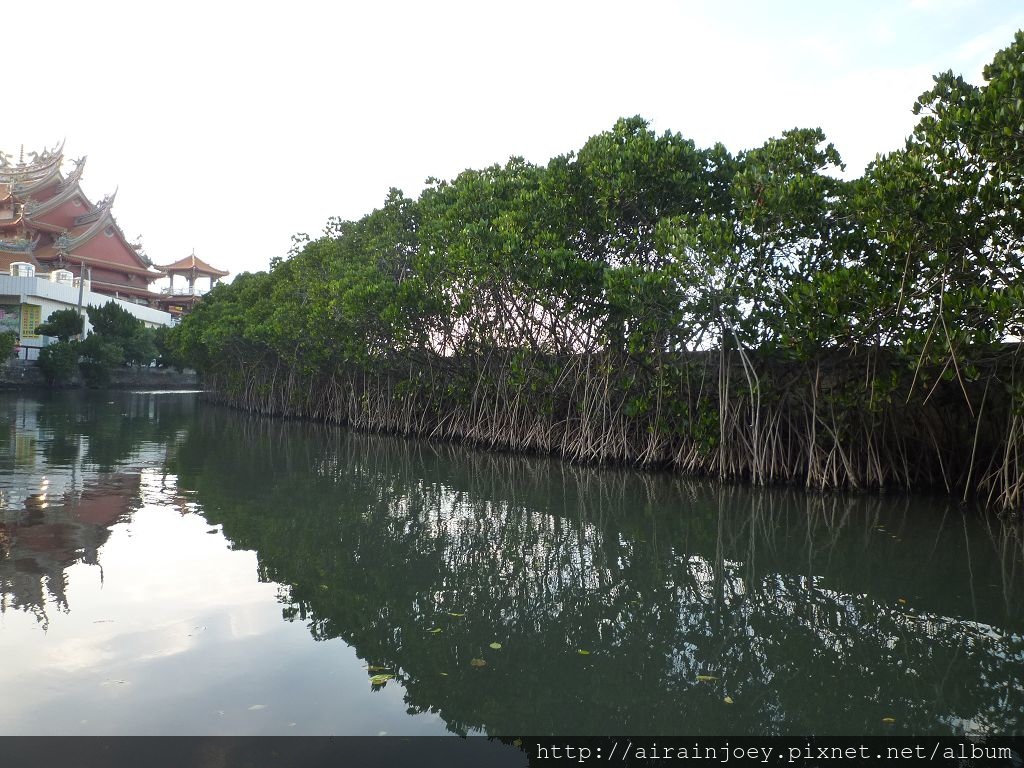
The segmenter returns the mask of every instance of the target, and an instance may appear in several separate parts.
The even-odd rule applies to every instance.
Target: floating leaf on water
[[[447,672],[441,672],[440,675],[443,676],[449,676]]]
[[[262,704],[255,704],[247,708],[251,711],[260,710],[266,708],[266,705]]]
[[[379,685],[383,685],[389,680],[394,678],[394,675],[389,673],[384,673],[371,676],[369,679],[372,685],[376,686]]]
[[[497,642],[493,642],[489,644],[490,649],[498,650],[502,648],[502,644]]]
[[[465,616],[465,613],[451,612],[449,612],[448,615],[454,617],[461,617]]]
[[[908,601],[904,598],[898,598],[898,602],[901,604],[906,604],[907,602]]]
[[[367,669],[371,672],[386,672],[390,671],[388,667],[384,666],[376,665],[368,665]]]
[[[521,747],[523,743],[521,739],[517,738],[511,743],[516,747]]]
[[[730,704],[730,705],[734,703],[734,701],[730,696],[726,696],[723,700],[725,704]]]
[[[590,655],[591,651],[583,649],[580,649],[576,652],[580,655]]]
[[[696,679],[700,682],[707,682],[716,681],[720,678],[710,675],[703,675],[699,674]]]
[[[891,724],[896,722],[895,718],[891,717],[883,717],[882,720],[883,723],[887,723]]]
[[[428,630],[428,633],[435,634],[441,633],[444,629],[440,628],[435,627],[435,628]]]
[[[483,659],[475,658],[470,661],[470,666],[477,668],[481,668],[487,666],[487,662]]]

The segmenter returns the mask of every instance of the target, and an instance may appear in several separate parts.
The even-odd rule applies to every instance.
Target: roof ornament
[[[62,257],[66,257],[71,249],[71,240],[66,231],[59,236],[58,236],[54,242],[55,251]]]
[[[0,251],[20,253],[31,253],[39,243],[39,236],[37,233],[33,238],[19,237],[9,240],[0,240]]]
[[[84,171],[86,156],[71,161],[74,167],[70,174],[58,185],[61,190],[65,190],[75,185],[80,181]]]
[[[99,210],[106,210],[111,208],[118,192],[118,188],[115,188],[114,192],[107,195],[96,204],[96,208]]]
[[[0,168],[7,168],[11,167],[10,161],[12,157],[11,155],[0,151]]]

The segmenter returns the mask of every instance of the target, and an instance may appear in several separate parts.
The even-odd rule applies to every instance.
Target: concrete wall
[[[200,389],[198,375],[193,371],[188,370],[182,373],[172,369],[129,367],[119,367],[111,370],[111,379],[110,388],[121,389],[171,390],[188,389]],[[46,383],[37,365],[33,362],[19,361],[12,361],[6,364],[0,364],[0,389],[45,388]],[[85,386],[79,376],[68,386],[79,387]]]

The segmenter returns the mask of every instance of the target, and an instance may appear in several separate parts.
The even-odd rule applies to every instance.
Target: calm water
[[[1024,545],[1019,530],[964,515],[944,501],[757,491],[624,471],[603,470],[255,418],[200,403],[193,393],[65,393],[49,397],[0,394],[0,656],[0,733],[9,734],[682,734],[1022,734],[1024,728]]]

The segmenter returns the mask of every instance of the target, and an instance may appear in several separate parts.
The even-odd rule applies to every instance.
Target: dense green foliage
[[[65,385],[71,382],[78,368],[79,362],[79,351],[80,341],[59,341],[42,348],[39,353],[38,364],[48,385],[52,387]]]
[[[171,343],[170,327],[161,326],[152,330],[151,337],[157,366],[161,368],[173,367],[181,371],[186,367],[177,351]]]
[[[39,365],[49,386],[62,386],[71,382],[77,370],[89,387],[102,387],[109,383],[111,369],[121,365],[145,365],[157,358],[156,334],[140,320],[114,302],[110,301],[100,307],[88,306],[87,311],[93,330],[83,339],[77,340],[70,337],[80,334],[84,326],[83,318],[74,310],[60,310],[50,314],[46,322],[38,327],[38,333],[57,337],[59,341],[40,349]]]
[[[77,310],[69,308],[52,312],[44,323],[36,327],[36,333],[57,338],[62,342],[70,341],[73,336],[81,335],[84,328],[84,319]]]
[[[6,363],[12,356],[17,345],[18,339],[17,334],[12,331],[8,331],[0,334],[0,361]]]
[[[748,478],[756,482],[800,480],[812,486],[938,485],[981,495],[1006,508],[1024,500],[1024,393],[1018,381],[1017,345],[1006,343],[1024,332],[1024,295],[1019,275],[1024,238],[1022,155],[1024,32],[986,68],[983,88],[945,72],[914,106],[921,120],[903,150],[878,158],[858,180],[842,180],[840,155],[819,129],[795,129],[735,156],[720,145],[702,150],[675,132],[656,135],[640,117],[626,119],[542,168],[518,158],[446,181],[432,180],[416,201],[393,189],[381,208],[357,221],[332,221],[319,239],[298,238],[290,257],[214,290],[173,335],[177,348],[225,400],[250,409],[558,454],[578,460],[616,460]]]
[[[36,327],[36,332],[43,335],[57,338],[58,342],[42,348],[39,353],[38,364],[48,385],[52,387],[66,385],[71,382],[78,368],[81,342],[71,338],[81,335],[84,329],[84,318],[76,309],[64,309],[52,312],[44,323]]]
[[[114,302],[110,301],[99,307],[88,306],[87,310],[93,329],[92,335],[98,336],[101,341],[108,349],[99,349],[100,342],[96,342],[96,347],[82,352],[98,360],[108,360],[110,365],[124,364],[137,365],[146,365],[155,359],[157,354],[153,331],[146,328],[142,321]]]

